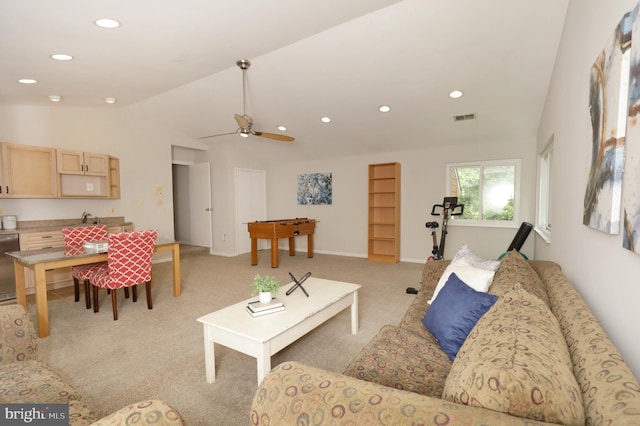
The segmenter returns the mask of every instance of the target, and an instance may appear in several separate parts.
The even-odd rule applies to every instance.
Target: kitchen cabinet
[[[9,198],[53,198],[57,197],[56,153],[54,148],[6,143],[0,143],[0,197]]]
[[[92,153],[79,151],[57,149],[57,172],[63,174],[69,174],[95,176],[108,176],[109,172],[109,156],[105,154]]]
[[[0,142],[0,198],[109,198],[120,199],[120,191],[119,160],[106,154],[101,154],[67,150],[57,150],[53,148]]]
[[[368,230],[368,260],[387,263],[398,263],[400,258],[400,163],[369,164],[369,171]]]
[[[116,199],[120,199],[120,186],[119,163],[119,159],[114,157],[109,157],[109,198]]]
[[[51,231],[20,233],[20,251],[65,247],[65,243],[61,230]],[[74,285],[70,267],[58,269],[46,271],[46,280],[48,289],[55,289]],[[25,283],[27,294],[31,294],[35,292],[35,278],[32,270],[28,268],[24,268],[25,274]]]
[[[119,162],[117,158],[104,154],[91,153],[79,151],[57,149],[57,168],[59,183],[59,197],[64,198],[120,198]]]

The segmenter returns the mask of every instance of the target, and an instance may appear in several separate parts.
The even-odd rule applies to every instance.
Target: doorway
[[[174,162],[172,165],[173,179],[174,235],[175,240],[185,244],[203,247],[212,248],[211,190],[210,171],[210,163],[201,163],[187,164]]]

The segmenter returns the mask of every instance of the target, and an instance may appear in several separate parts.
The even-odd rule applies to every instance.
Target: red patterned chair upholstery
[[[61,229],[66,246],[77,246],[82,247],[85,241],[94,241],[107,240],[108,233],[106,225],[95,225],[91,226],[80,226]],[[80,280],[84,285],[86,308],[91,309],[91,302],[89,281],[93,273],[97,271],[100,267],[106,266],[106,262],[99,262],[90,264],[74,266],[72,268],[72,274],[74,282],[75,301],[79,302],[79,290]]]
[[[152,260],[158,232],[156,229],[142,231],[114,233],[108,235],[108,254],[107,267],[101,269],[93,274],[90,281],[94,289],[94,312],[99,312],[98,293],[100,287],[111,290],[113,312],[114,320],[117,320],[117,310],[116,289],[132,287],[133,302],[137,301],[136,285],[145,283],[148,309],[152,309],[151,287],[152,271]]]

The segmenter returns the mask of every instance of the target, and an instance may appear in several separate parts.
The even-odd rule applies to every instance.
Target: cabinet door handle
[[[50,235],[45,235],[47,236],[42,236],[43,239],[49,239],[53,237]]]

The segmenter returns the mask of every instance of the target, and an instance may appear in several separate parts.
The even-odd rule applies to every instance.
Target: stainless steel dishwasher
[[[15,285],[14,266],[13,259],[5,254],[7,252],[20,250],[19,238],[19,234],[0,234],[0,301],[10,300],[16,298]]]

